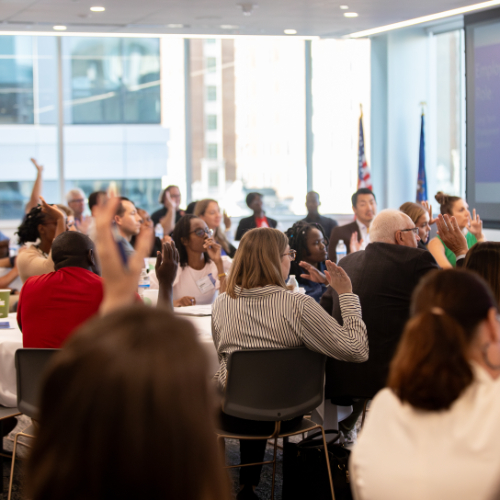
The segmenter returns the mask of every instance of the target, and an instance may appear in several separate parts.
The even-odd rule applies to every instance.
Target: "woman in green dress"
[[[441,214],[455,217],[460,228],[464,233],[469,249],[476,243],[485,241],[483,230],[483,223],[474,208],[472,217],[467,202],[460,197],[447,195],[439,191],[434,198],[439,202]],[[456,266],[456,255],[449,249],[446,246],[438,235],[431,240],[428,245],[428,250],[430,251],[441,268],[451,268]]]

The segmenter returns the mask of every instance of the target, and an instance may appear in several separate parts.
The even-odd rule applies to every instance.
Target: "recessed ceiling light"
[[[182,28],[185,26],[182,24],[177,24],[173,23],[171,24],[167,24],[167,28],[171,28],[173,29],[178,28]]]
[[[500,0],[492,0],[480,3],[479,3],[442,12],[408,20],[396,23],[354,33],[347,35],[347,37],[354,38],[359,38],[368,36],[393,30],[416,25],[436,20],[454,16],[477,10],[500,5]]]
[[[347,10],[349,7],[346,5],[340,5],[340,9],[345,10]]]
[[[285,28],[284,33],[288,35],[293,35],[297,34],[297,30],[293,29],[286,29]]]
[[[220,28],[223,29],[230,30],[237,29],[240,27],[237,25],[229,25],[223,24],[225,25],[220,25]]]
[[[348,18],[353,18],[358,17],[358,13],[352,12],[348,12],[344,13],[344,16]]]
[[[105,11],[105,7],[99,6],[95,6],[90,8],[90,10],[93,12],[103,12]]]
[[[53,29],[57,31],[64,31],[68,28],[66,26],[62,25],[57,25],[53,26]]]

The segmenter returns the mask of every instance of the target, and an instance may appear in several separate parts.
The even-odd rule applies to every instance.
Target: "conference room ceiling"
[[[472,0],[253,0],[29,0],[0,0],[0,31],[52,31],[54,25],[65,25],[68,32],[153,33],[219,35],[283,35],[284,29],[296,29],[299,36],[339,37],[354,32],[469,5]],[[89,11],[91,6],[105,6],[105,12],[97,13]],[[355,18],[344,18],[345,12],[356,12],[359,16]],[[243,9],[251,10],[250,15],[244,15]],[[348,10],[341,10],[340,5],[348,5]]]

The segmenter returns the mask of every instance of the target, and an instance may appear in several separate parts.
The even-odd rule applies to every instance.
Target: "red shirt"
[[[270,227],[266,216],[260,217],[262,218],[255,217],[256,226],[257,228],[266,227]]]
[[[17,309],[17,320],[23,334],[23,347],[28,348],[60,348],[68,336],[80,325],[92,316],[97,313],[103,297],[103,283],[101,278],[90,271],[77,267],[65,267],[60,270],[39,276],[34,276],[28,279],[22,287]]]

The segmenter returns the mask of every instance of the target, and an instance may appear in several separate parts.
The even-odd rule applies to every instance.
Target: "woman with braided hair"
[[[17,259],[17,264],[21,281],[24,283],[29,277],[41,275],[54,271],[54,264],[50,255],[53,239],[66,230],[66,222],[64,214],[54,206],[48,205],[43,198],[41,198],[42,204],[31,209],[18,229],[17,233],[19,237],[19,244],[24,245],[28,243],[33,243],[27,249],[20,253]]]
[[[321,225],[316,223],[308,223],[303,221],[299,221],[286,231],[289,242],[290,249],[296,251],[297,255],[295,260],[291,264],[291,274],[295,275],[298,282],[301,287],[305,288],[305,293],[313,298],[318,302],[325,291],[328,283],[324,272],[326,268],[325,263],[328,253],[328,239]]]

